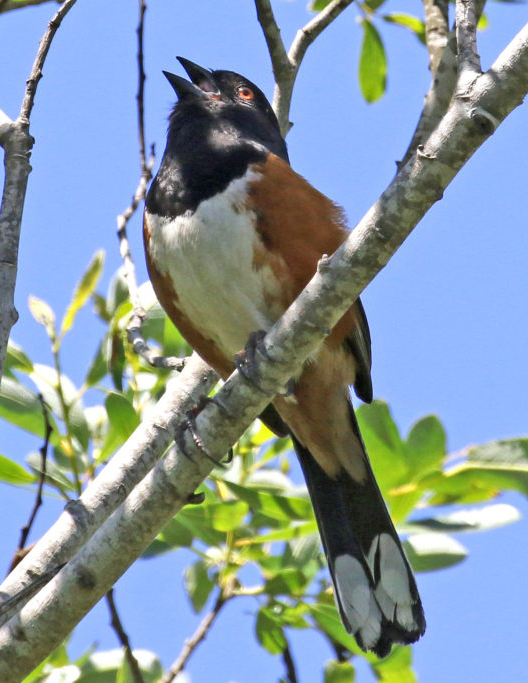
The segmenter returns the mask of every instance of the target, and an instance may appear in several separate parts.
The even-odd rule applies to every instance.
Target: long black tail
[[[367,479],[358,484],[344,469],[336,479],[330,478],[318,464],[307,449],[292,435],[295,449],[303,470],[312,502],[334,586],[336,601],[344,624],[348,632],[353,634],[362,649],[371,650],[381,657],[388,655],[393,643],[409,644],[417,640],[425,631],[425,619],[415,580],[369,464]],[[362,444],[354,414],[351,407],[352,426]]]

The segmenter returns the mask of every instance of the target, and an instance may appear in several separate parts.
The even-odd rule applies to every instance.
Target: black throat
[[[213,101],[209,107],[194,102],[178,102],[170,116],[167,144],[159,171],[151,186],[146,199],[146,209],[151,213],[170,218],[174,218],[188,211],[194,211],[201,202],[223,191],[235,179],[243,176],[251,163],[265,162],[269,153],[274,153],[288,162],[286,146],[278,130],[271,129],[268,122],[259,120],[254,113],[225,108],[218,112]]]

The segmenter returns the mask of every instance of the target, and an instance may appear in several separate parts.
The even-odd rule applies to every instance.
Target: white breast
[[[269,311],[265,302],[277,294],[278,284],[270,268],[254,268],[254,247],[258,237],[253,226],[256,220],[255,212],[246,210],[244,202],[247,196],[247,183],[259,176],[249,171],[244,177],[233,181],[223,193],[202,202],[194,213],[189,212],[174,219],[149,215],[148,224],[150,235],[149,251],[151,259],[160,273],[169,275],[178,297],[177,306],[203,335],[213,341],[229,358],[244,347],[250,333],[259,329],[269,329],[278,315]]]

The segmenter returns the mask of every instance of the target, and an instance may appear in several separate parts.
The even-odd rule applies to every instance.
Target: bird
[[[236,367],[235,359],[255,332],[269,330],[312,278],[322,255],[334,253],[349,234],[344,211],[292,169],[278,121],[265,95],[253,82],[233,71],[207,69],[182,57],[177,58],[189,78],[163,71],[178,98],[169,118],[166,148],[157,173],[145,198],[143,233],[148,272],[159,303],[192,348],[225,379]],[[290,435],[306,481],[333,584],[335,599],[344,626],[361,648],[384,658],[395,643],[408,644],[417,641],[426,629],[423,608],[413,573],[374,477],[351,402],[349,386],[364,403],[373,401],[370,333],[363,305],[358,298],[293,380],[292,394],[275,397],[260,417],[278,435]]]

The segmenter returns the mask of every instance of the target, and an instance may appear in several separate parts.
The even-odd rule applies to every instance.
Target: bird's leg
[[[225,467],[225,465],[214,457],[203,443],[203,442],[197,431],[196,419],[199,414],[208,403],[214,403],[223,409],[223,405],[217,401],[214,397],[202,396],[194,407],[186,413],[184,421],[179,426],[176,430],[175,437],[175,442],[182,453],[193,462],[193,459],[187,451],[185,444],[185,431],[189,431],[195,445],[204,455],[208,459],[216,466],[221,467]],[[228,462],[232,461],[232,449],[229,450],[228,457]]]

